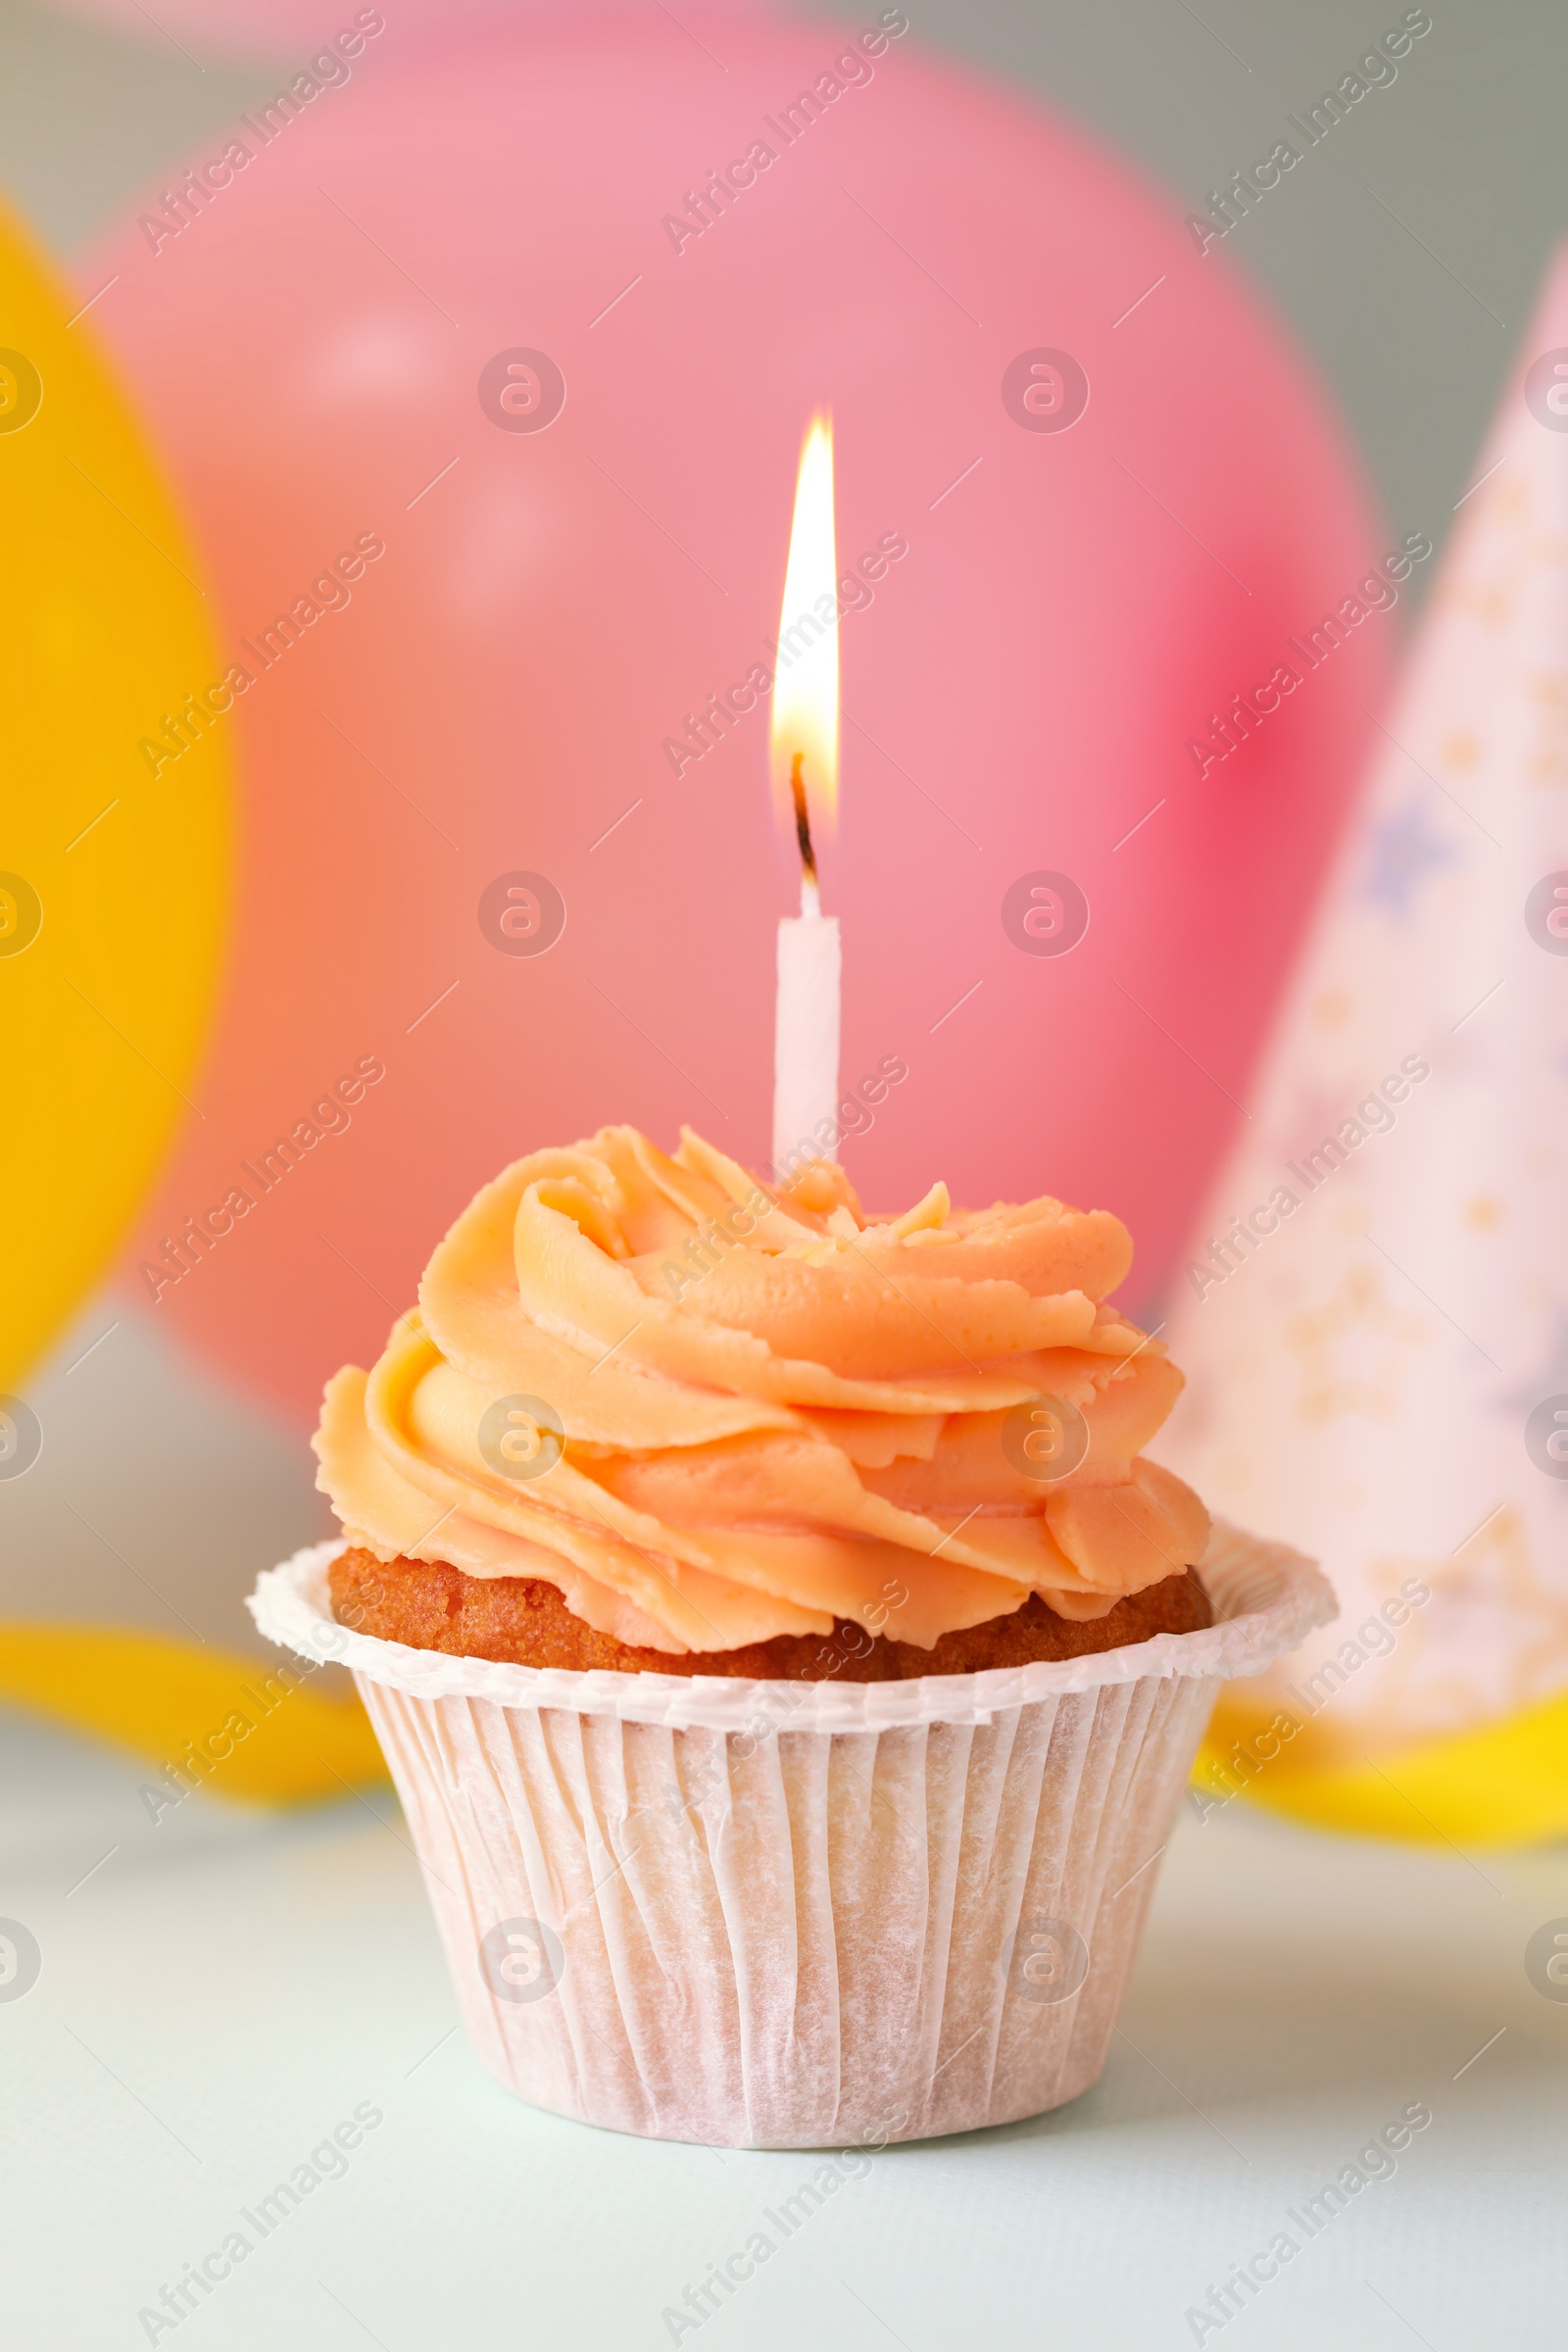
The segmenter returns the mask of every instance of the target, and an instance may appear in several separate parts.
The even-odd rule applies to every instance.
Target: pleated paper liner
[[[326,1572],[340,1545],[320,1544],[261,1577],[250,1607],[270,1640],[352,1668],[402,1799],[474,2048],[503,2084],[536,2106],[625,2132],[710,2144],[774,2148],[853,2146],[958,2132],[1050,2110],[1088,2088],[1100,2075],[1173,1816],[1221,1682],[1259,1671],[1335,1614],[1331,1590],[1312,1564],[1286,1548],[1220,1526],[1200,1569],[1217,1615],[1213,1627],[1063,1661],[889,1684],[743,1682],[696,1676],[541,1670],[406,1647],[332,1623]]]

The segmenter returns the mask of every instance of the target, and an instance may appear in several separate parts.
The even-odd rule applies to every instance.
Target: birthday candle
[[[778,926],[773,1156],[777,1175],[804,1155],[833,1158],[839,1077],[841,943],[838,918],[823,913],[813,839],[830,828],[836,811],[839,713],[831,426],[819,416],[811,423],[801,458],[779,633],[778,669],[772,700],[770,758],[775,806],[799,846],[802,872],[800,915],[782,919]]]

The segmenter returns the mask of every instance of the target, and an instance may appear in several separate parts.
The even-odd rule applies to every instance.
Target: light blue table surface
[[[1106,2076],[1072,2107],[1026,2125],[879,2154],[699,2327],[664,2318],[714,2264],[737,2251],[820,2160],[637,2142],[530,2111],[491,2082],[466,2045],[401,1816],[390,1794],[284,1817],[238,1811],[199,1794],[153,1826],[130,1762],[13,1713],[0,1716],[0,1910],[37,1937],[42,1973],[23,1998],[0,1999],[2,2340],[30,2352],[104,2352],[153,2341],[190,2352],[466,2346],[476,2352],[702,2343],[702,2352],[1004,2346],[1143,2352],[1202,2342],[1233,2352],[1466,2352],[1568,2343],[1568,2006],[1534,1989],[1523,1959],[1532,1933],[1568,1910],[1568,1851],[1483,1857],[1330,1840],[1232,1808],[1178,1823]],[[1433,2122],[1311,2239],[1290,2217],[1405,2107],[1422,2102]],[[381,2119],[264,2238],[239,2219],[359,2110]],[[158,2328],[138,2315],[238,2228],[253,2248],[178,2324]],[[1200,2328],[1186,2315],[1283,2230],[1301,2250],[1225,2323]]]

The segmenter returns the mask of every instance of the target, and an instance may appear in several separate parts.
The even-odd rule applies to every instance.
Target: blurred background
[[[324,1375],[374,1350],[449,1217],[505,1157],[622,1116],[668,1138],[685,1117],[754,1161],[764,1152],[773,923],[792,888],[766,805],[761,742],[704,741],[695,718],[774,629],[798,433],[819,399],[837,410],[841,557],[899,530],[912,552],[845,627],[845,812],[826,881],[848,930],[845,1081],[894,1050],[910,1083],[844,1157],[869,1199],[902,1200],[944,1173],[961,1198],[1054,1190],[1126,1214],[1141,1250],[1129,1303],[1152,1323],[1204,1304],[1187,1344],[1201,1403],[1176,1454],[1268,1533],[1305,1540],[1322,1455],[1260,1485],[1212,1402],[1257,1356],[1186,1267],[1265,1093],[1348,825],[1390,729],[1412,631],[1462,527],[1488,508],[1492,419],[1524,415],[1521,373],[1568,196],[1558,115],[1568,25],[1544,5],[1417,11],[1117,4],[1083,16],[982,0],[867,14],[878,62],[750,193],[702,208],[703,179],[842,49],[846,24],[796,10],[472,7],[443,15],[18,6],[0,7],[0,122],[7,194],[61,274],[75,335],[99,339],[189,542],[138,550],[168,592],[198,595],[214,681],[338,561],[360,569],[230,726],[177,724],[182,672],[105,790],[74,783],[58,829],[129,927],[106,969],[139,970],[150,933],[176,940],[139,1026],[112,976],[67,1010],[157,1101],[134,1168],[112,1175],[115,1125],[83,1085],[41,1113],[94,1210],[10,1378],[39,1436],[0,1490],[0,1616],[92,1622],[254,1650],[241,1599],[259,1569],[328,1531],[305,1441]],[[177,1278],[170,1239],[366,1061],[385,1066],[263,1212]],[[1414,552],[1285,716],[1226,734],[1223,719],[1313,625],[1403,548]],[[1053,964],[1015,953],[998,909],[1019,874],[1061,867],[1084,882],[1095,914],[1083,948]],[[570,915],[562,946],[535,963],[492,953],[481,891],[511,869],[550,874]],[[1088,368],[1088,411],[1059,436],[1017,430],[1004,367],[1060,345]],[[564,369],[564,409],[546,433],[496,432],[481,368],[537,346]],[[1377,1399],[1339,1416],[1345,1503],[1391,1474],[1404,1504],[1427,1483],[1416,1456],[1392,1474]],[[1500,1567],[1553,1629],[1491,1712],[1562,1687],[1562,1607],[1516,1549]],[[1506,1367],[1508,1439],[1550,1391],[1554,1273]],[[1442,1224],[1405,1293],[1363,1313],[1473,1328],[1441,1284]],[[1457,860],[1401,802],[1388,813],[1398,913],[1424,870]],[[1492,1506],[1487,1466],[1435,1532],[1376,1553],[1442,1564]],[[71,1191],[22,1200],[12,1245],[31,1264],[78,1214]],[[1298,1268],[1262,1319],[1330,1310],[1354,1270]],[[1501,841],[1401,731],[1396,779]],[[214,930],[186,949],[159,895],[188,853],[176,906],[210,897]],[[180,185],[238,133],[255,153],[198,204]],[[272,103],[329,37],[339,60],[280,114]],[[1402,1736],[1466,1720],[1471,1701],[1405,1711]],[[133,805],[150,866],[117,863]]]

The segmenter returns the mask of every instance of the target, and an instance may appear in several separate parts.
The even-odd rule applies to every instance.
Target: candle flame
[[[836,814],[839,737],[839,678],[831,421],[820,413],[812,418],[801,455],[780,624],[770,739],[772,783],[781,821],[796,834],[803,858],[803,908],[816,904],[816,874],[810,828],[830,831]]]

